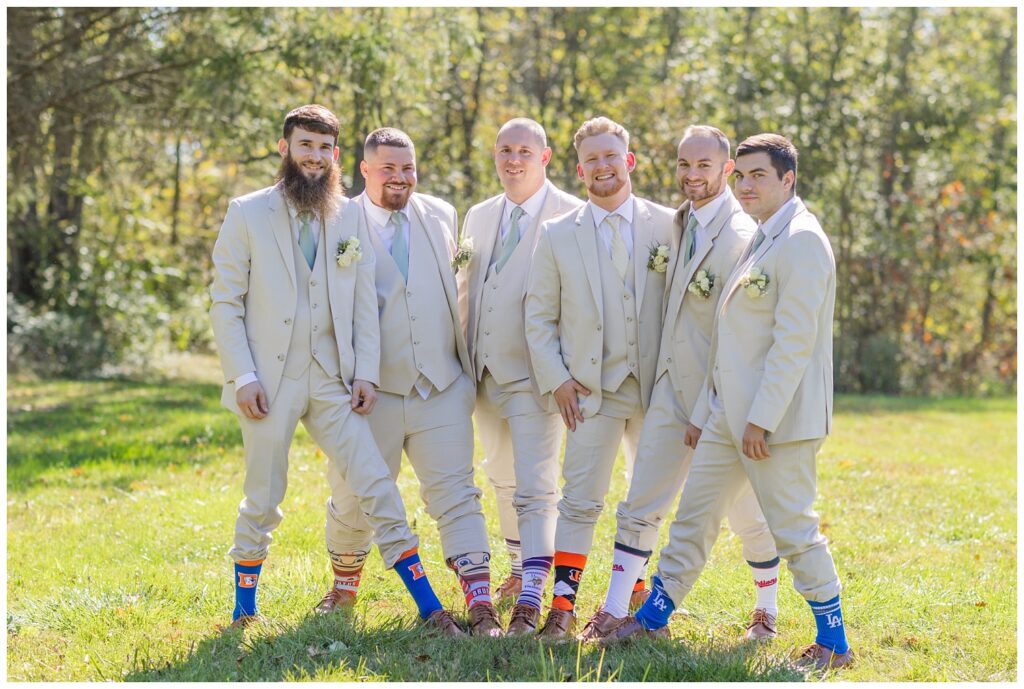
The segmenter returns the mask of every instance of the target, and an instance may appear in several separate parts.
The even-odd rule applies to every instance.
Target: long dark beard
[[[327,218],[336,211],[344,191],[340,167],[332,161],[324,174],[314,179],[307,178],[289,152],[282,160],[278,173],[277,178],[288,201],[300,212],[312,212],[322,218]]]

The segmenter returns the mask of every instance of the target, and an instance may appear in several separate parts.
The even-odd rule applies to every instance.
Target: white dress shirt
[[[598,234],[610,256],[612,252],[612,241],[613,231],[604,221],[607,216],[614,214],[620,215],[619,229],[629,257],[633,257],[633,219],[634,197],[631,193],[626,201],[613,211],[609,212],[595,205],[592,201],[588,201],[589,206],[597,228]]]

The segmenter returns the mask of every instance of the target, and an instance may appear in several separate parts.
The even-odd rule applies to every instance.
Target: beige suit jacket
[[[583,417],[593,416],[601,407],[604,311],[598,251],[604,251],[588,204],[577,210],[543,224],[531,267],[525,305],[527,342],[539,392],[548,397],[550,411],[558,411],[551,392],[571,377],[590,390],[591,395],[579,397]],[[655,245],[668,245],[673,253],[679,248],[673,222],[674,210],[635,197],[633,218],[634,234],[634,284],[637,303],[641,396],[645,410],[653,387],[664,312],[665,274],[647,269],[649,248]]]
[[[730,189],[726,187],[723,193],[727,196],[695,246],[694,258],[684,266],[679,257],[680,251],[671,253],[667,272],[669,279],[665,319],[660,348],[656,379],[668,373],[688,420],[705,383],[715,311],[724,286],[757,227],[756,221],[745,213]],[[687,290],[699,270],[706,270],[715,279],[709,297],[705,298]],[[691,205],[688,200],[680,207],[675,216],[676,230],[681,238],[689,219]]]
[[[473,240],[474,250],[469,263],[457,273],[459,289],[459,305],[461,320],[465,328],[470,361],[475,362],[479,338],[480,306],[482,302],[485,282],[500,229],[505,198],[504,192],[474,206],[466,213],[461,237]],[[526,250],[529,255],[533,254],[544,222],[577,208],[583,203],[580,199],[562,191],[549,182],[545,199],[538,215],[522,234],[517,251]],[[509,318],[498,325],[503,329],[496,336],[510,343],[503,351],[507,353],[518,351],[522,354],[513,361],[501,362],[503,366],[523,373],[517,378],[524,379],[531,376],[523,315],[521,310],[517,318]],[[525,301],[529,262],[510,261],[501,274],[502,281],[509,281],[520,286]],[[478,379],[482,371],[475,371],[474,380]]]
[[[707,394],[714,388],[723,403],[729,428],[735,439],[741,438],[747,422],[768,430],[770,444],[824,438],[830,431],[833,399],[832,330],[835,290],[835,263],[830,244],[816,219],[798,197],[780,222],[752,256],[742,259],[725,286],[716,315],[710,357],[712,364],[705,386]],[[741,280],[757,265],[770,278],[764,296],[752,297],[741,286]],[[710,414],[709,395],[701,394],[692,422],[702,428]]]
[[[293,251],[297,250],[284,197],[277,185],[232,200],[213,249],[214,279],[211,289],[211,321],[225,379],[222,404],[238,413],[233,380],[243,374],[254,370],[272,405],[279,388],[298,301],[298,288]],[[342,382],[350,389],[353,379],[379,382],[379,330],[374,283],[375,258],[366,231],[341,227],[340,218],[348,201],[343,198],[341,211],[328,218],[321,241],[326,241],[328,292],[340,360]],[[362,256],[358,263],[342,268],[333,259],[339,242],[354,237],[359,239]]]

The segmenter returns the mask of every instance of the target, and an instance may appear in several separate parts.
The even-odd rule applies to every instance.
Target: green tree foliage
[[[8,323],[10,363],[83,374],[151,357],[153,348],[208,348],[207,301],[212,243],[229,198],[269,184],[279,162],[275,146],[284,112],[303,102],[322,102],[343,120],[341,160],[350,194],[362,191],[358,168],[366,133],[384,124],[404,128],[417,143],[421,190],[450,199],[460,211],[499,190],[489,153],[498,126],[511,116],[530,115],[546,126],[554,153],[548,176],[580,194],[571,139],[582,120],[604,113],[628,126],[639,163],[633,179],[637,193],[671,206],[682,201],[674,182],[675,145],[685,125],[716,124],[736,141],[759,131],[777,131],[793,139],[801,151],[798,192],[822,220],[836,253],[839,275],[835,356],[838,388],[851,391],[984,392],[1013,387],[1016,375],[1016,27],[1013,9],[917,8],[644,8],[292,8],[20,8],[8,10]]]

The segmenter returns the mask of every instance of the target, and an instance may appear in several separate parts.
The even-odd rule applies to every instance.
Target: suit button
[[[633,346],[635,342],[631,341],[629,343],[630,346]]]
[[[489,307],[488,310],[488,312],[493,312],[493,307]]]
[[[489,358],[489,354],[484,354],[484,359]]]
[[[416,316],[414,315],[412,315],[411,318],[412,321],[415,321],[416,320]]]
[[[591,364],[595,364],[597,363],[597,359],[595,358],[591,358]]]
[[[287,324],[291,324],[292,319],[290,318],[288,318],[284,320],[284,324],[289,325]]]
[[[310,306],[314,309],[318,307],[318,304],[316,303],[314,303]]]
[[[313,355],[316,355],[317,354],[317,350],[315,349],[313,349],[312,352]]]
[[[423,368],[423,364],[419,364],[417,365],[418,369],[422,370]]]
[[[285,359],[285,355],[283,354],[279,354],[277,358],[278,358],[279,361],[284,361]]]
[[[627,322],[632,322],[632,317],[627,317]]]
[[[602,330],[602,326],[600,325],[598,325],[596,329],[598,330],[596,331],[600,331]]]
[[[489,331],[485,331],[485,335],[489,336],[490,334],[490,332]]]
[[[630,296],[629,294],[625,294],[624,296],[624,300],[628,301],[630,300]]]
[[[631,369],[635,369],[636,368],[636,364],[635,362],[631,362],[629,365],[629,366]]]
[[[312,329],[314,332],[318,330],[318,325],[314,325]]]
[[[666,359],[666,363],[670,363],[672,362],[672,358],[671,357],[667,357]]]
[[[310,285],[313,287],[317,286],[317,284],[318,284],[316,280],[311,280]]]

